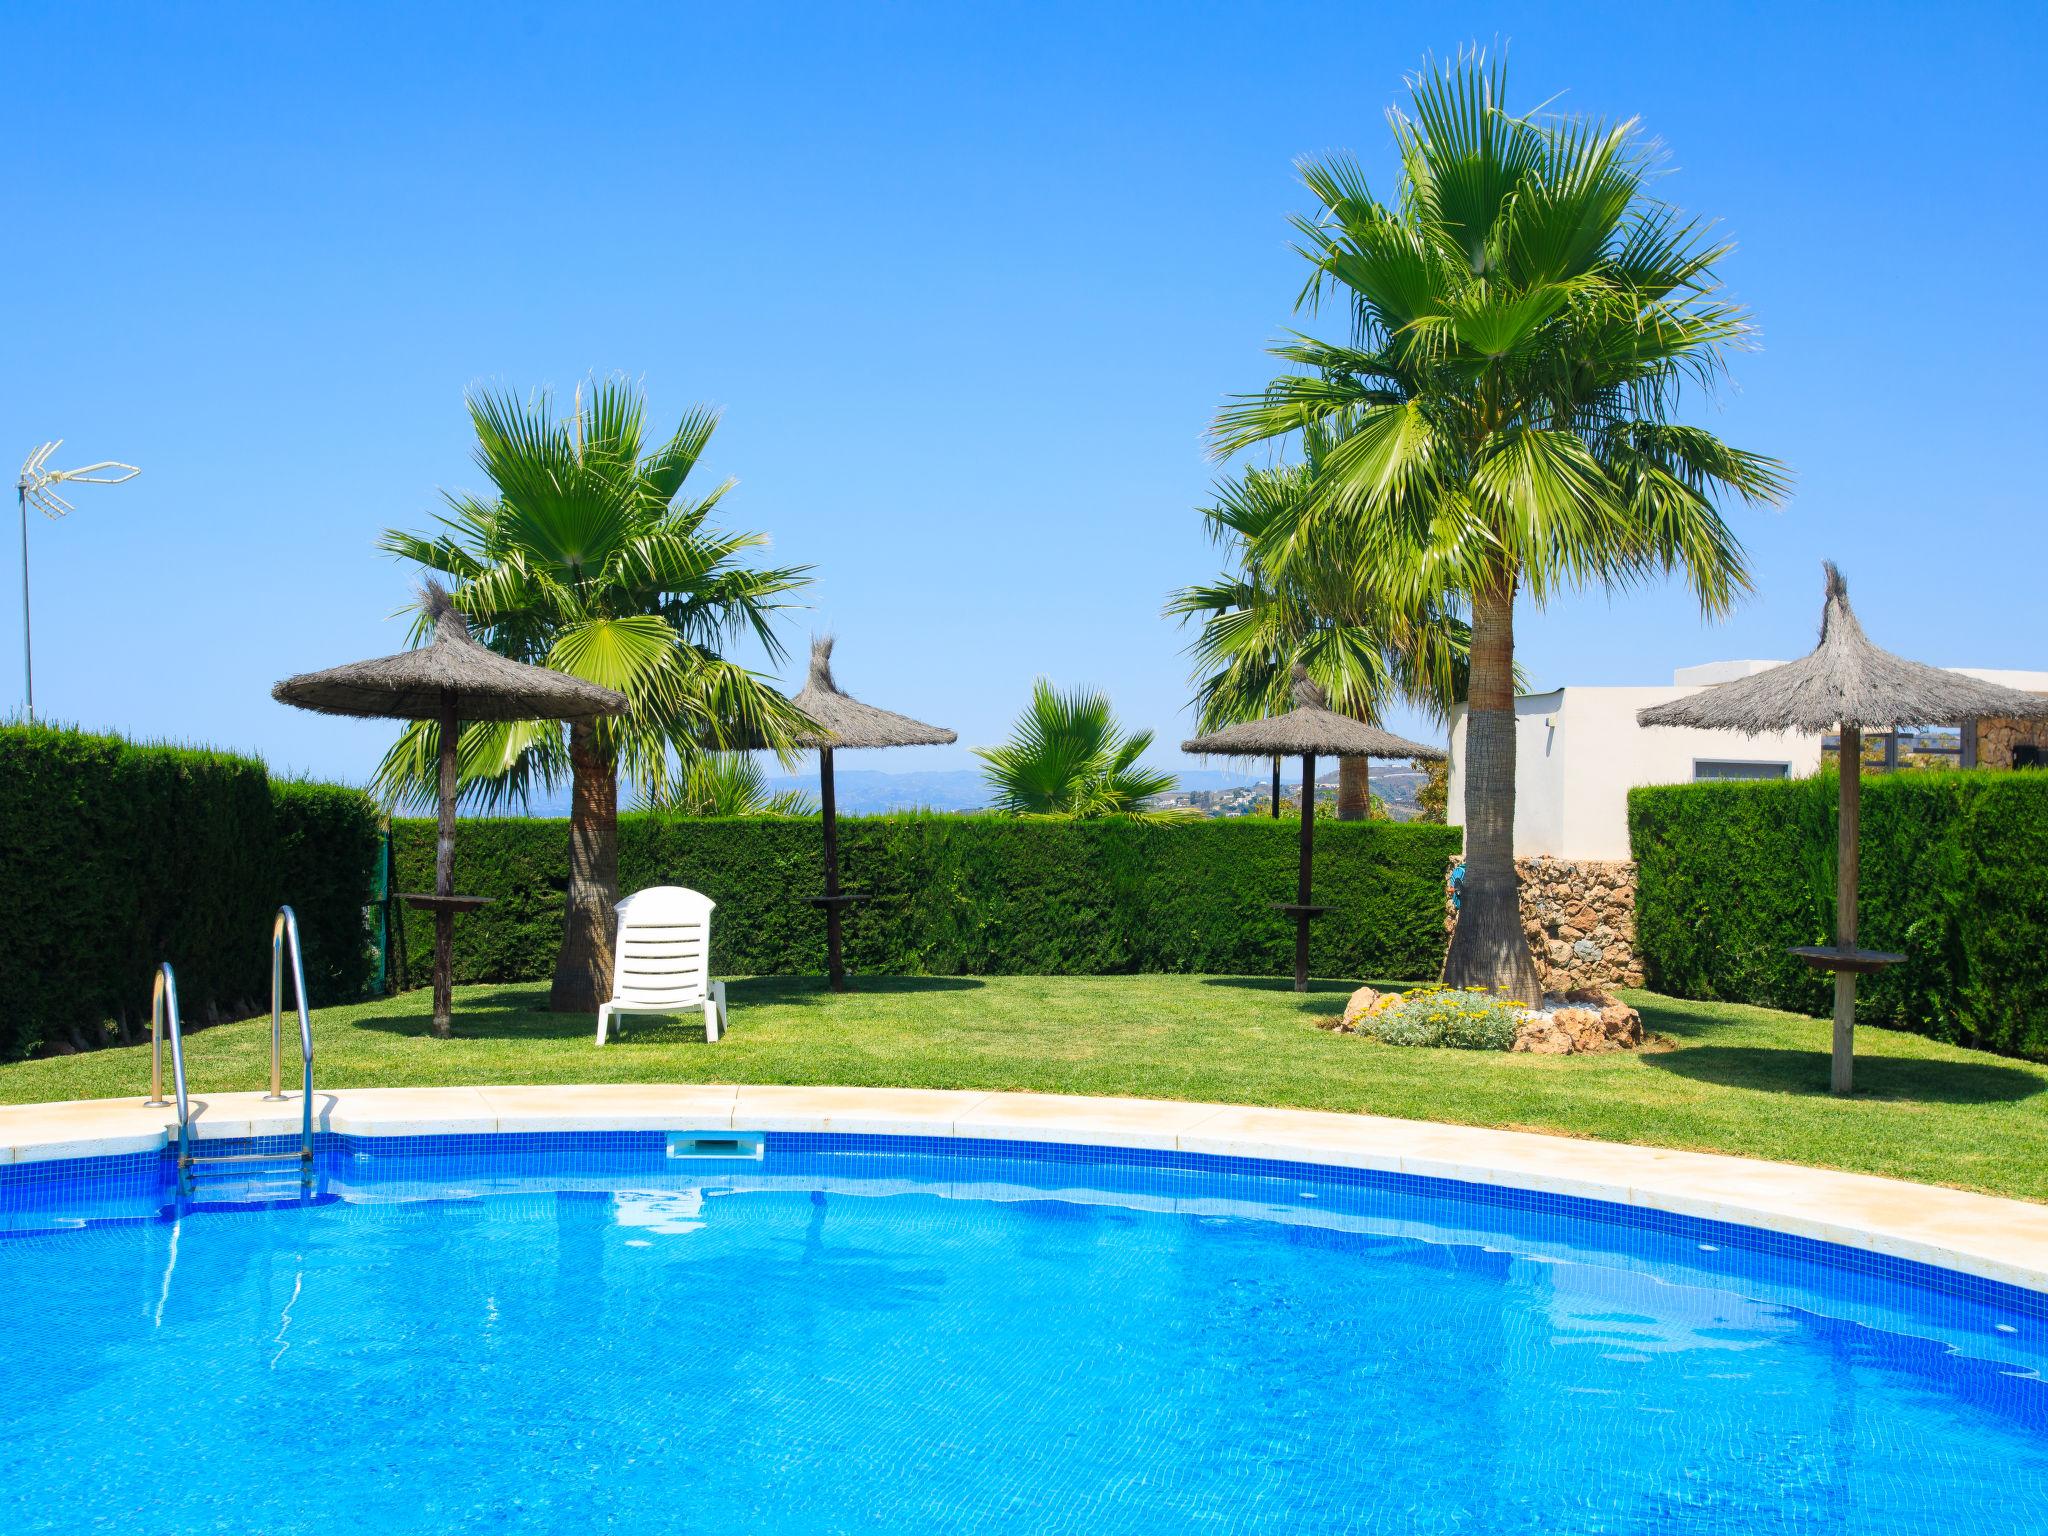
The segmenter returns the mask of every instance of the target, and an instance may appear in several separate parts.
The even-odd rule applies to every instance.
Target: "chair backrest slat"
[[[638,891],[617,904],[618,932],[614,963],[613,1001],[642,1005],[689,1005],[702,1001],[707,991],[711,914],[716,904],[701,893],[681,887],[663,886]]]

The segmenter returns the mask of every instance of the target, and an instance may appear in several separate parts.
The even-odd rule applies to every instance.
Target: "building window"
[[[1694,760],[1694,781],[1786,779],[1790,776],[1790,763],[1782,761]]]

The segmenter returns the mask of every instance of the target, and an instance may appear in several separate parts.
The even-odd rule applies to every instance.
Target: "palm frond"
[[[1273,469],[1250,469],[1220,483],[1205,517],[1235,558],[1235,569],[1169,595],[1165,614],[1198,625],[1187,649],[1194,675],[1196,709],[1202,731],[1291,708],[1291,669],[1302,664],[1338,708],[1375,723],[1395,697],[1404,697],[1440,718],[1463,693],[1470,634],[1440,593],[1391,578],[1410,562],[1375,529],[1329,515],[1324,480],[1349,440],[1316,433],[1304,440],[1305,462]]]
[[[613,377],[588,384],[568,418],[557,417],[552,399],[479,391],[468,401],[479,461],[494,494],[451,494],[439,530],[423,534],[388,529],[379,546],[455,579],[454,598],[484,645],[515,659],[557,667],[626,692],[632,711],[595,727],[596,740],[631,780],[656,791],[704,751],[737,745],[786,750],[803,723],[771,682],[724,658],[723,649],[750,635],[776,660],[784,654],[775,619],[809,580],[807,567],[753,565],[748,557],[767,542],[762,534],[709,528],[708,517],[731,481],[702,496],[688,496],[686,483],[718,424],[717,411],[694,407],[664,442],[647,452],[645,397],[629,379]],[[488,750],[480,736],[470,766],[482,787],[463,790],[471,801],[521,797],[532,787],[559,783],[568,765],[559,727],[502,734]],[[421,782],[423,734],[415,728],[394,748],[386,778],[393,787]]]
[[[643,472],[649,494],[665,504],[673,501],[704,452],[722,419],[722,410],[700,405],[688,409],[673,436],[645,464]],[[700,510],[707,510],[734,482],[729,479],[706,499]]]
[[[1125,732],[1117,723],[1106,695],[1084,689],[1061,693],[1042,677],[1035,683],[1032,698],[1005,745],[974,750],[985,764],[984,774],[998,809],[1013,814],[1083,818],[1144,812],[1144,802],[1173,788],[1174,776],[1139,766],[1138,760],[1154,741],[1151,731]]]
[[[761,764],[749,753],[705,752],[684,761],[677,772],[660,786],[640,786],[635,799],[636,808],[670,815],[694,817],[815,816],[817,805],[798,790],[770,792]]]
[[[1257,536],[1258,580],[1296,580],[1318,546],[1333,540],[1373,551],[1375,588],[1413,614],[1455,604],[1459,594],[1524,587],[1540,601],[1564,587],[1680,572],[1710,611],[1726,606],[1747,580],[1740,545],[1721,509],[1731,503],[1776,504],[1789,488],[1785,467],[1677,420],[1688,391],[1718,388],[1730,353],[1751,340],[1748,313],[1720,292],[1714,268],[1729,247],[1710,228],[1646,194],[1656,155],[1636,122],[1511,113],[1503,62],[1468,52],[1413,77],[1409,106],[1389,114],[1401,171],[1390,196],[1376,196],[1348,157],[1304,161],[1300,174],[1321,208],[1293,225],[1309,274],[1301,301],[1311,307],[1345,300],[1352,320],[1349,343],[1296,335],[1270,350],[1295,370],[1225,404],[1209,434],[1216,457],[1326,434],[1305,514]],[[1211,534],[1228,544],[1247,509],[1220,504],[1206,513]],[[1187,618],[1200,611],[1191,592],[1174,611]]]
[[[477,722],[463,726],[458,736],[458,804],[477,811],[526,810],[534,793],[554,790],[570,782],[570,766],[565,731],[558,722]],[[434,721],[409,721],[372,776],[371,795],[389,810],[431,811],[438,802],[439,725]]]

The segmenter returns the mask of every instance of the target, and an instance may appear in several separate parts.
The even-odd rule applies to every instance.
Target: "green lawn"
[[[2048,1199],[2048,1069],[1874,1027],[1859,1030],[1859,1096],[1843,1103],[1826,1094],[1828,1023],[1768,1010],[1629,994],[1665,1046],[1638,1055],[1551,1057],[1394,1048],[1316,1028],[1315,1020],[1339,1011],[1348,986],[1331,982],[1299,998],[1281,981],[1218,977],[867,978],[836,998],[811,979],[757,978],[732,983],[729,1037],[707,1048],[699,1026],[630,1019],[623,1040],[597,1050],[590,1020],[545,1013],[542,987],[476,986],[457,992],[457,1039],[438,1042],[427,1033],[424,991],[317,1014],[318,1076],[329,1086],[639,1081],[882,1085],[1128,1095],[1356,1111],[1755,1155]],[[0,1103],[145,1094],[147,1047],[0,1066]],[[267,1019],[208,1028],[188,1040],[188,1072],[194,1091],[259,1088],[267,1079]]]

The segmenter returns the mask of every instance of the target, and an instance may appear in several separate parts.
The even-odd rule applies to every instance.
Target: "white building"
[[[1568,687],[1516,698],[1517,735],[1515,848],[1517,855],[1603,860],[1628,859],[1627,793],[1634,786],[1716,779],[1792,777],[1815,772],[1821,760],[1823,737],[1791,731],[1752,738],[1730,732],[1638,726],[1636,711],[1779,665],[1770,661],[1728,661],[1678,669],[1670,687]],[[1451,725],[1448,819],[1463,823],[1465,710],[1459,706]],[[1962,669],[1967,675],[2030,691],[2048,692],[2048,672]],[[1962,732],[1964,765],[1974,765],[1979,736],[1974,725]]]

